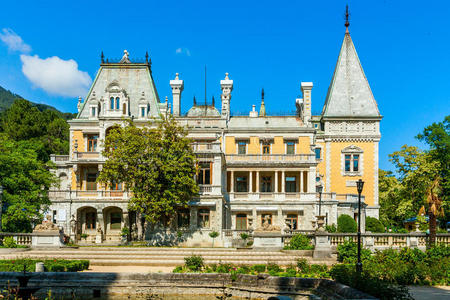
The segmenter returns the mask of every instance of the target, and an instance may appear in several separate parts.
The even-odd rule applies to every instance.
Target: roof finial
[[[213,95],[212,98],[212,107],[215,107],[215,99]]]
[[[259,116],[263,117],[266,116],[266,113],[264,99],[264,88],[262,88],[261,95],[261,104],[260,109]]]
[[[345,21],[346,32],[348,32],[348,28],[350,24],[349,21],[350,14],[349,13],[348,9],[348,5],[346,5],[346,10],[345,17],[346,23]]]
[[[193,106],[196,106],[196,98],[194,94],[193,101]]]
[[[146,51],[145,57],[147,65],[149,62],[148,58],[149,59],[148,51]]]
[[[103,65],[104,61],[104,54],[102,50],[101,55],[101,62]]]

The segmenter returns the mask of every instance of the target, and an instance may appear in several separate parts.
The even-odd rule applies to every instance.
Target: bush
[[[45,270],[52,272],[75,272],[85,270],[89,268],[89,260],[75,260],[53,259],[40,260],[36,259],[31,259],[27,258],[25,259],[20,259],[0,260],[0,272],[22,272],[24,269],[24,265],[27,272],[35,272],[35,266],[37,262],[43,262]]]
[[[338,245],[337,248],[338,255],[337,260],[340,262],[356,262],[357,260],[357,243],[351,241],[346,239],[343,244]],[[371,254],[371,251],[367,249],[361,248],[361,260],[365,260],[369,258]]]
[[[343,233],[353,233],[357,231],[357,224],[355,220],[351,217],[349,215],[343,214],[339,216],[337,222],[338,222],[337,231]]]
[[[410,295],[407,288],[403,286],[398,286],[370,275],[367,271],[363,270],[360,278],[356,272],[356,266],[353,264],[338,264],[331,267],[330,274],[333,279],[343,284],[347,285],[383,300],[386,299],[413,299]]]
[[[291,239],[289,243],[289,245],[285,246],[284,249],[289,250],[310,250],[314,249],[314,247],[311,242],[311,239],[305,235],[301,234],[295,234]]]
[[[365,230],[368,231],[375,233],[381,233],[385,232],[385,230],[383,224],[377,219],[373,217],[368,216],[365,220]]]
[[[256,264],[251,267],[252,270],[258,273],[264,273],[266,270],[266,265],[264,264]]]
[[[219,236],[219,233],[215,231],[213,231],[209,233],[209,236],[214,239],[215,238]]]
[[[8,236],[3,238],[3,247],[8,248],[17,248],[18,246],[15,240],[12,236]]]
[[[184,259],[186,268],[190,270],[191,271],[201,271],[204,266],[204,261],[202,256],[198,255],[191,255],[193,256],[185,257]]]
[[[325,230],[330,233],[333,233],[337,232],[337,228],[335,224],[330,224],[332,225],[327,225],[325,226]]]
[[[245,233],[241,233],[240,235],[241,239],[245,241],[246,240],[248,239],[249,235],[248,234],[244,232]]]

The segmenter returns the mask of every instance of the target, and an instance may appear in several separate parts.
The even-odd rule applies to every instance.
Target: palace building
[[[178,74],[169,83],[172,89],[172,102],[159,100],[148,56],[141,62],[133,61],[126,52],[120,61],[105,60],[103,56],[97,75],[84,101],[79,97],[77,117],[70,121],[70,155],[53,155],[52,159],[56,165],[54,171],[61,181],[60,188],[50,191],[52,218],[74,241],[92,243],[112,243],[120,241],[122,227],[131,228],[133,238],[147,240],[153,243],[172,243],[177,241],[186,245],[208,245],[211,240],[208,234],[212,231],[218,231],[217,245],[231,246],[231,239],[236,233],[257,230],[269,224],[281,233],[285,230],[315,230],[319,208],[327,225],[336,224],[339,215],[346,214],[356,218],[358,210],[357,180],[362,179],[365,183],[363,193],[364,215],[378,217],[378,148],[381,116],[347,28],[321,115],[311,115],[313,82],[299,82],[302,98],[292,99],[292,108],[296,109],[296,114],[272,116],[266,113],[263,90],[259,112],[254,108],[245,116],[235,116],[232,112],[233,76],[227,73],[220,83],[221,88],[220,109],[216,108],[215,103],[200,105],[195,102],[186,114],[180,113],[184,82]],[[129,195],[121,184],[106,188],[95,182],[105,160],[102,154],[102,142],[112,126],[124,124],[124,119],[131,119],[139,126],[153,126],[151,122],[172,113],[179,124],[186,127],[199,163],[199,173],[196,177],[200,190],[198,197],[193,198],[188,209],[181,209],[171,223],[149,226],[140,215],[128,210]]]

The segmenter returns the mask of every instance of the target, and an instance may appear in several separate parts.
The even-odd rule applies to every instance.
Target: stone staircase
[[[202,255],[206,264],[230,263],[237,264],[244,264],[248,265],[274,263],[285,266],[292,264],[296,264],[297,259],[302,257],[301,256],[280,251],[259,251],[245,250],[230,248],[180,248],[146,247],[81,247],[77,249],[71,248],[49,249],[33,249],[29,251],[3,254],[5,253],[0,254],[0,259],[9,259],[23,257],[38,258],[81,259],[89,259],[91,265],[104,266],[176,266],[184,264],[184,257],[194,255]],[[318,263],[333,264],[336,260],[314,260],[310,257],[304,257],[312,263]]]

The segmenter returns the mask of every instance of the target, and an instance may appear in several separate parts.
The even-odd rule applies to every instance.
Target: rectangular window
[[[297,221],[298,223],[298,218],[297,214],[288,214],[286,219],[286,223],[292,231],[293,230],[297,230],[298,228]]]
[[[210,213],[209,209],[199,209],[198,214],[198,227],[203,228],[209,228],[210,226]]]
[[[247,176],[241,176],[236,178],[236,191],[239,192],[248,192]]]
[[[295,154],[295,142],[290,141],[286,143],[286,154]]]
[[[353,171],[355,172],[359,171],[359,155],[355,155],[357,154],[353,155]]]
[[[114,182],[111,185],[111,190],[115,190],[120,191],[122,190],[122,183]]]
[[[178,227],[189,227],[190,223],[190,213],[188,209],[181,209],[183,210],[179,210],[177,216],[178,214]]]
[[[120,212],[110,213],[110,229],[115,230],[120,230],[121,228],[121,221],[122,221],[121,217],[121,213]]]
[[[86,229],[95,229],[96,227],[96,212],[86,212]]]
[[[120,98],[118,97],[116,97],[115,101],[116,99],[116,110],[120,110]]]
[[[236,230],[247,230],[247,215],[245,214],[237,214],[236,217]]]
[[[97,147],[98,135],[89,135],[88,138],[88,152],[95,152],[97,151]]]
[[[262,146],[262,150],[263,154],[270,154],[270,144],[266,143],[265,142]]]
[[[290,177],[286,177],[285,182],[285,191],[288,193],[292,192],[292,193],[296,192],[297,186],[296,177],[294,176]]]
[[[97,186],[96,181],[97,177],[97,173],[88,173],[87,176],[87,181],[86,190],[93,190],[93,191],[97,190]]]
[[[239,141],[238,144],[238,154],[242,155],[246,154],[246,144],[248,144],[244,141]]]
[[[91,109],[91,116],[95,117],[96,115],[96,109],[97,108],[93,107]]]
[[[315,155],[316,159],[321,159],[321,148],[315,148]]]
[[[346,172],[350,172],[351,170],[351,155],[345,155],[345,170]]]
[[[267,224],[271,225],[272,223],[272,214],[262,214],[261,217],[261,224],[263,227],[266,222],[267,222]]]
[[[201,163],[199,166],[199,172],[197,176],[197,183],[200,184],[211,184],[211,163]]]
[[[272,192],[272,177],[270,176],[262,176],[261,192]]]
[[[143,117],[144,119],[145,115],[145,111],[146,111],[145,107],[141,107],[141,117]]]

